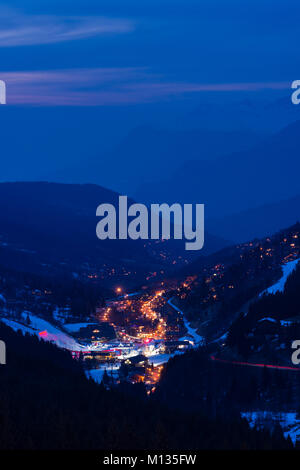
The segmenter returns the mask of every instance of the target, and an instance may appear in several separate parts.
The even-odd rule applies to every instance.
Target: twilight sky
[[[108,105],[142,103],[171,99],[190,93],[197,95],[206,91],[277,89],[286,88],[297,76],[299,68],[299,57],[297,51],[300,5],[297,0],[254,0],[250,1],[230,0],[117,0],[44,0],[40,2],[28,0],[11,0],[8,5],[2,4],[0,10],[0,36],[1,72],[8,85],[8,101],[14,103],[60,105]]]
[[[213,125],[219,129],[234,127],[227,111],[235,103],[248,99],[256,101],[266,95],[277,101],[284,94],[288,96],[291,82],[300,78],[300,57],[298,53],[298,40],[300,8],[299,0],[56,0],[11,0],[0,4],[0,78],[7,83],[7,106],[1,108],[0,115],[2,132],[6,137],[2,143],[3,164],[0,180],[42,179],[72,182],[95,182],[119,190],[135,184],[134,180],[139,179],[139,185],[149,168],[148,162],[140,166],[141,155],[138,151],[133,157],[130,150],[125,155],[126,163],[117,161],[119,153],[113,147],[118,145],[140,126],[189,130]],[[203,109],[205,105],[211,116],[202,112],[200,121],[194,120],[196,110]],[[218,123],[219,106],[227,109]],[[241,123],[240,117],[246,117],[242,108],[236,122]],[[209,104],[213,101],[218,106],[214,112]],[[130,174],[124,177],[125,168],[130,168]],[[189,157],[181,154],[180,159]]]

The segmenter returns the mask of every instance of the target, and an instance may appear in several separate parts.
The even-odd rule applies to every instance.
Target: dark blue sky
[[[1,6],[0,38],[1,72],[20,72],[12,78],[16,92],[11,85],[11,100],[30,102],[43,101],[61,105],[60,93],[75,98],[72,92],[79,89],[82,93],[77,99],[80,104],[90,104],[87,91],[99,105],[129,102],[156,101],[189,93],[198,94],[203,90],[203,86],[214,84],[220,90],[225,82],[239,89],[239,84],[258,83],[260,87],[282,86],[282,82],[289,82],[297,77],[299,66],[299,55],[297,50],[300,4],[295,0],[280,1],[258,0],[246,1],[234,0],[145,0],[141,1],[109,0],[45,1],[11,0],[7,6]],[[35,82],[41,80],[39,75],[32,75],[33,86],[24,85],[24,78],[20,71],[48,71],[64,69],[63,86],[58,86],[50,73],[43,77],[45,89],[39,90]],[[107,68],[115,70],[103,84],[102,78]],[[85,68],[94,72],[85,79]],[[79,69],[74,77],[71,69]],[[108,92],[106,97],[102,95],[103,88]],[[35,98],[30,95],[36,89]],[[48,85],[50,93],[46,93]]]
[[[110,161],[106,154],[133,129],[141,125],[194,128],[204,125],[191,119],[193,110],[211,101],[224,106],[247,98],[256,101],[271,93],[275,100],[283,94],[288,94],[290,83],[299,77],[300,64],[298,46],[300,3],[295,0],[117,0],[12,0],[0,7],[0,79],[7,81],[7,108],[1,110],[2,130],[8,137],[2,149],[4,157],[1,179],[43,179],[76,180],[76,166],[79,176],[84,161],[90,162],[92,174],[93,159],[103,159],[103,175],[99,175],[99,184],[118,188],[118,175],[112,176],[111,171],[119,163]],[[135,159],[131,162],[128,154],[128,161],[132,166],[134,179],[142,174],[135,172]],[[223,128],[220,121],[215,127]],[[84,178],[89,182],[89,173]]]

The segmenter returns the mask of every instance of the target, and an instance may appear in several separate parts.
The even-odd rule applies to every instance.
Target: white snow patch
[[[70,333],[77,332],[82,328],[89,326],[96,325],[96,323],[83,322],[81,323],[72,323],[64,324],[64,328]]]
[[[24,334],[27,333],[31,334],[35,334],[35,332],[29,327],[27,327],[22,324],[12,320],[8,320],[7,318],[1,318],[1,321],[5,324],[11,328],[15,331],[20,331]]]
[[[35,335],[42,339],[46,341],[54,342],[57,346],[61,348],[66,349],[73,351],[79,351],[83,349],[83,347],[75,341],[75,339],[62,332],[62,331],[47,321],[36,316],[35,316],[28,312],[24,312],[22,315],[22,323],[17,321],[6,319],[8,318],[1,318],[1,322],[2,321],[16,331],[21,330],[23,334],[28,333]],[[27,324],[27,317],[29,317],[31,323]]]
[[[170,360],[169,359],[175,356],[184,354],[184,352],[182,351],[175,351],[174,353],[170,354],[162,354],[151,356],[148,357],[149,363],[154,365],[155,366],[161,365],[166,363]]]
[[[246,418],[252,428],[256,427],[260,429],[264,427],[272,428],[277,422],[281,425],[284,435],[286,438],[289,436],[294,444],[300,440],[300,420],[297,416],[297,412],[283,412],[261,411],[252,411],[248,412],[242,412],[241,415],[242,417]]]
[[[188,335],[194,339],[195,345],[199,345],[204,343],[204,337],[199,335],[197,332],[197,330],[191,327],[184,314],[176,305],[172,303],[172,299],[170,299],[169,301],[168,299],[168,304],[172,307],[179,312],[180,312],[183,317],[184,324],[188,332]]]
[[[115,378],[118,373],[119,367],[120,369],[120,364],[114,365],[108,364],[110,365],[104,365],[99,368],[95,369],[91,369],[86,371],[86,377],[91,379],[100,384],[102,381],[105,370],[106,370],[109,376],[112,374]]]
[[[264,294],[274,294],[278,292],[283,292],[288,276],[293,272],[296,267],[298,263],[299,259],[288,262],[287,264],[282,265],[282,268],[283,274],[279,281],[274,284],[260,294],[260,296]]]
[[[259,323],[265,321],[274,322],[272,323],[277,323],[277,321],[271,317],[265,317],[263,318],[258,321]]]
[[[87,370],[86,373],[86,377],[89,378],[90,378],[95,382],[99,384],[102,382],[103,377],[105,369],[93,369],[91,370]]]

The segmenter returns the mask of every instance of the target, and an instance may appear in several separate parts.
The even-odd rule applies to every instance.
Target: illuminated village
[[[92,372],[93,378],[98,375],[110,385],[124,381],[128,381],[132,383],[143,382],[149,392],[154,390],[155,385],[158,381],[163,368],[163,364],[173,355],[179,354],[195,346],[199,338],[196,332],[187,330],[182,314],[171,302],[164,290],[159,290],[149,293],[124,294],[122,288],[118,286],[116,290],[117,298],[106,302],[106,306],[97,309],[96,315],[97,323],[84,325],[73,335],[81,345],[86,345],[89,349],[73,355],[82,357],[85,367]]]
[[[260,290],[264,284],[272,284],[273,277],[280,277],[281,266],[299,258],[299,230],[291,230],[277,236],[238,245],[230,249],[229,260],[219,255],[203,266],[199,266],[197,274],[185,275],[179,270],[180,275],[166,278],[164,272],[154,273],[149,272],[142,285],[132,292],[127,283],[128,273],[123,272],[123,281],[119,275],[119,282],[110,292],[110,296],[97,305],[93,312],[89,311],[83,312],[79,303],[79,316],[71,303],[58,303],[51,286],[43,289],[24,287],[16,292],[16,298],[7,298],[2,303],[3,316],[2,321],[18,331],[38,335],[41,339],[52,342],[61,348],[70,351],[74,359],[80,361],[83,365],[87,376],[99,383],[103,382],[108,388],[127,382],[132,384],[142,382],[145,386],[148,394],[154,391],[165,364],[171,358],[198,346],[216,341],[230,327],[231,315],[226,318],[224,307],[234,308],[236,296],[243,297],[244,284],[258,283]],[[93,271],[87,271],[85,266],[81,275],[97,292],[102,281]]]
[[[184,352],[205,342],[209,338],[210,330],[206,317],[208,311],[215,330],[218,323],[218,308],[225,300],[229,302],[242,285],[237,284],[238,277],[232,278],[232,272],[225,262],[219,262],[203,269],[201,275],[186,276],[184,280],[157,281],[156,286],[148,287],[143,291],[127,294],[121,286],[115,287],[115,298],[106,301],[106,306],[97,308],[94,323],[84,325],[72,334],[83,348],[75,357],[81,357],[88,374],[95,380],[102,381],[109,387],[122,382],[138,383],[143,382],[148,392],[154,391],[163,370],[163,365],[173,356]],[[299,257],[298,233],[292,232],[287,236],[283,236],[276,243],[267,237],[263,243],[259,241],[236,246],[234,256],[239,260],[244,260],[248,268],[245,274],[248,281],[258,276],[260,267],[268,268],[271,276],[278,263],[285,264]],[[200,292],[201,302],[197,301],[197,321],[190,322],[193,317],[193,310],[190,304],[190,295],[193,299],[196,291]],[[188,319],[184,316],[189,311]]]

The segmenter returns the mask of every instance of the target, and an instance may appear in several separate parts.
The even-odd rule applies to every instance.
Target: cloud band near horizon
[[[206,92],[231,92],[290,89],[290,82],[259,82],[237,83],[213,83],[209,84],[181,82],[172,82],[161,76],[153,74],[147,68],[133,67],[122,68],[69,69],[65,70],[39,71],[0,72],[0,79],[5,81],[7,86],[7,104],[18,105],[65,106],[107,106],[127,104],[148,103],[186,94]]]

